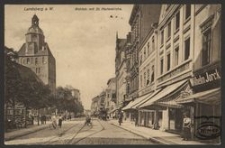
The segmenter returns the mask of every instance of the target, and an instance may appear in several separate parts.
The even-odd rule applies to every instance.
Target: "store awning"
[[[180,108],[185,107],[181,104],[180,104],[173,100],[165,102],[157,102],[154,104],[161,106],[175,108]]]
[[[178,103],[181,103],[182,104],[196,102],[200,103],[209,104],[216,105],[221,103],[221,89],[219,88],[215,88],[217,89],[213,89],[197,93],[185,98],[181,98],[175,101]]]
[[[172,94],[181,88],[182,88],[183,85],[187,83],[187,80],[183,80],[183,81],[178,82],[169,86],[168,86],[161,91],[155,96],[150,99],[143,104],[138,107],[140,108],[144,108],[150,106],[159,101],[163,98],[164,98]]]
[[[134,104],[131,108],[135,109],[139,107],[139,106],[143,104],[148,100],[155,96],[155,95],[161,91],[161,89],[159,89],[154,92],[150,94],[151,95],[147,97],[142,99],[139,99],[137,103]]]
[[[131,107],[137,104],[137,103],[146,98],[149,98],[150,97],[152,93],[150,94],[148,94],[135,99],[135,100],[130,102],[127,106],[126,106],[121,110],[127,110],[136,109]]]

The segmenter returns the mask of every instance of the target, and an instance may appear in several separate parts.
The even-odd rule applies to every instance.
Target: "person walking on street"
[[[43,115],[43,123],[46,124],[46,119],[47,121],[46,116],[46,115]]]
[[[61,128],[62,126],[62,117],[60,115],[58,122],[59,127]]]
[[[55,130],[57,126],[56,120],[56,116],[54,116],[56,115],[52,116],[52,125]]]
[[[188,115],[187,113],[188,112],[184,113],[183,124],[183,132],[182,137],[183,135],[183,140],[190,140],[191,136],[191,131],[190,133],[191,127],[191,119]]]
[[[123,117],[123,112],[122,110],[119,114],[119,121],[118,119],[119,125],[121,125]]]

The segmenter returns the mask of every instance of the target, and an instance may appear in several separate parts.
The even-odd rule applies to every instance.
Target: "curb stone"
[[[147,137],[142,135],[138,133],[133,131],[126,128],[124,128],[113,123],[109,123],[115,126],[119,127],[127,131],[131,132],[140,136],[147,139],[156,143],[167,145],[171,144],[175,144],[177,143],[172,143],[162,142],[162,141],[157,139],[153,137]]]
[[[28,131],[24,131],[24,132],[20,134],[16,134],[11,136],[5,137],[7,136],[4,136],[4,140],[7,141],[12,140],[21,136],[29,135],[29,134],[39,131],[43,130],[49,127],[49,125],[48,125],[35,129],[32,130],[32,129],[29,130],[28,128]]]

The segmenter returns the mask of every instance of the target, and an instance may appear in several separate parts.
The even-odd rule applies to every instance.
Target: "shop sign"
[[[214,82],[221,79],[221,76],[218,70],[219,69],[215,69],[212,71],[208,71],[202,74],[200,74],[196,76],[192,79],[192,86],[197,86],[202,85],[208,83]]]

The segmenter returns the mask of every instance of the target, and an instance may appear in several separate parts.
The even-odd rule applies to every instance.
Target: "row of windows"
[[[175,16],[174,27],[174,33],[175,33],[179,30],[180,26],[180,13],[179,10]],[[191,5],[189,4],[188,3],[185,7],[185,21],[189,19],[191,15]],[[171,36],[171,30],[172,28],[171,21],[170,21],[167,26],[167,38],[170,38]],[[162,31],[161,29],[161,45],[165,44],[164,43],[164,34],[165,36],[164,32],[164,28]]]
[[[188,60],[190,56],[190,37],[184,41],[184,61]],[[174,53],[173,60],[173,66],[175,67],[180,64],[179,62],[180,60],[178,59],[183,58],[179,56],[180,54],[179,46],[177,46],[174,50],[173,55]],[[171,68],[171,53],[169,52],[166,56],[166,71],[169,71]],[[160,74],[163,74],[164,72],[164,60],[163,56],[160,60]]]
[[[140,75],[140,86],[141,88],[147,86],[152,83],[154,82],[155,78],[155,71],[154,73],[155,69],[153,64],[151,67],[151,70],[150,69],[150,68],[149,68],[141,74]]]
[[[140,66],[142,63],[142,61],[143,63],[154,50],[155,52],[155,46],[154,35],[151,40],[151,42],[150,40],[144,48],[142,52],[140,52]]]
[[[130,84],[128,84],[128,89],[127,87],[128,91],[128,92],[132,92],[138,89],[138,84],[137,86],[138,82],[138,78],[136,76],[135,78],[131,80]]]
[[[31,57],[25,58],[21,58],[21,61],[20,62],[24,64],[37,64],[42,63],[43,64],[47,62],[45,57],[44,56],[40,58],[34,57],[36,58]]]

